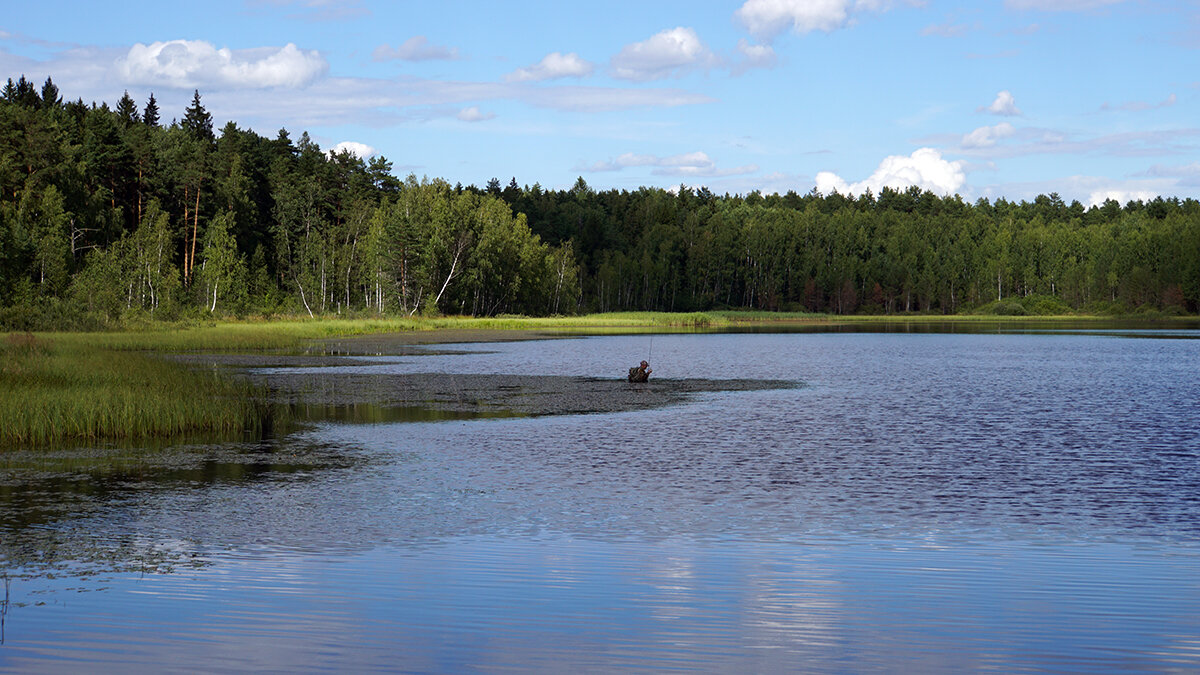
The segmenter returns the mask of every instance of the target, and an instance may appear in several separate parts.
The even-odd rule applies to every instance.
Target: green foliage
[[[1063,316],[1075,313],[1063,301],[1055,297],[1043,296],[1031,296],[1026,298],[1022,299],[1022,304],[1026,309],[1028,314],[1032,316]]]
[[[163,128],[152,94],[141,115],[127,92],[113,108],[63,101],[51,80],[39,90],[23,77],[9,82],[0,101],[0,326],[75,328],[177,318],[285,314],[311,317],[538,316],[614,311],[707,312],[731,309],[835,314],[922,314],[1057,315],[1078,312],[1177,314],[1200,311],[1200,201],[1169,199],[1085,207],[1047,194],[1028,202],[978,200],[973,205],[913,188],[851,198],[837,194],[717,196],[704,188],[596,190],[580,177],[568,191],[491,181],[483,189],[413,176],[398,181],[387,158],[325,152],[304,132],[295,142],[285,129],[271,140],[228,122],[217,136],[197,90],[179,122]]]
[[[196,372],[154,356],[132,352],[117,352],[79,343],[64,344],[41,337],[20,333],[7,335],[0,344],[0,444],[36,445],[71,439],[122,438],[143,438],[199,431],[237,431],[257,423],[251,387],[209,372]]]

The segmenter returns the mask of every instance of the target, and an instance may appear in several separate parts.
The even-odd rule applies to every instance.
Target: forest
[[[581,176],[570,189],[556,190],[492,178],[479,187],[436,178],[396,177],[388,159],[324,151],[304,132],[294,139],[286,129],[269,139],[229,122],[217,131],[198,90],[179,119],[166,123],[152,94],[141,106],[126,93],[114,105],[65,101],[51,78],[39,87],[21,76],[0,91],[0,328],[13,330],[101,328],[139,320],[172,320],[210,316],[551,315],[632,310],[691,311],[734,308],[838,314],[966,313],[1019,314],[1183,314],[1200,310],[1200,201],[1169,198],[1085,206],[1052,194],[1018,202],[941,196],[915,188],[849,197],[836,193],[717,195],[705,188],[593,190]]]

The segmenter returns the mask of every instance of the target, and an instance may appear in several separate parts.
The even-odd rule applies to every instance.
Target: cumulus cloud
[[[538,63],[528,67],[519,69],[505,76],[506,81],[515,82],[540,81],[572,77],[577,78],[585,77],[592,74],[594,67],[591,63],[581,58],[575,53],[563,54],[559,52],[554,52],[549,54]]]
[[[484,112],[477,106],[471,106],[461,110],[456,116],[460,121],[471,122],[477,122],[489,120],[494,118],[495,114],[491,112]]]
[[[751,34],[768,41],[789,30],[799,34],[815,31],[831,32],[847,24],[851,19],[853,12],[880,11],[887,9],[892,3],[887,0],[748,0],[734,13],[737,20],[744,25]]]
[[[991,105],[978,107],[977,112],[986,112],[997,115],[1004,116],[1019,116],[1023,113],[1016,107],[1014,96],[1007,90],[999,92]]]
[[[965,175],[962,161],[946,161],[937,150],[932,148],[920,148],[908,156],[890,156],[884,159],[874,173],[862,182],[849,183],[836,174],[826,171],[818,173],[816,177],[816,188],[825,195],[834,192],[849,195],[858,195],[869,189],[876,194],[884,187],[902,190],[914,186],[943,195],[955,194],[965,183]]]
[[[359,142],[349,141],[344,141],[337,144],[329,151],[331,155],[339,154],[348,151],[353,155],[361,159],[368,158],[377,153],[376,149],[371,146]]]
[[[720,169],[706,153],[697,151],[683,154],[664,157],[646,154],[625,153],[613,160],[603,161],[588,165],[575,167],[579,170],[590,172],[604,172],[617,171],[634,167],[653,167],[652,175],[669,176],[718,177],[725,176],[740,175],[757,171],[758,167],[754,165]]]
[[[418,35],[410,38],[395,48],[385,44],[376,48],[372,55],[372,59],[377,62],[393,60],[398,60],[414,62],[434,60],[455,60],[459,58],[459,52],[457,48],[431,44],[424,35]]]
[[[752,68],[773,68],[777,62],[777,57],[774,49],[769,45],[761,45],[751,44],[744,39],[740,39],[737,45],[737,51],[741,58],[733,66],[733,71],[739,74]]]
[[[183,88],[210,86],[226,88],[262,88],[271,87],[298,88],[308,85],[327,71],[328,65],[318,52],[301,50],[291,43],[281,48],[265,48],[235,51],[225,48],[218,49],[206,41],[173,40],[146,45],[139,43],[130,48],[127,54],[117,62],[117,71],[125,83]]]
[[[995,125],[980,127],[963,136],[961,146],[966,149],[975,149],[993,147],[999,139],[1010,137],[1017,131],[1012,125],[1006,122]]]
[[[1150,201],[1160,196],[1160,192],[1149,190],[1102,189],[1094,191],[1089,195],[1088,202],[1088,206],[1098,206],[1111,199],[1123,205],[1131,201]]]
[[[617,78],[638,81],[655,80],[673,76],[678,77],[693,69],[711,67],[719,60],[703,43],[692,28],[678,27],[663,31],[642,42],[626,45],[611,61],[612,74]]]

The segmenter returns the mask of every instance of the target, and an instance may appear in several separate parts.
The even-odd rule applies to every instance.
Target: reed
[[[236,432],[259,423],[257,398],[251,386],[210,371],[197,371],[146,353],[124,352],[78,343],[61,345],[56,340],[24,334],[8,335],[0,345],[0,445],[40,445],[72,439],[132,439],[179,435],[201,431]]]
[[[153,325],[140,330],[82,333],[39,334],[38,338],[51,339],[56,343],[72,349],[90,346],[122,351],[191,352],[241,352],[297,350],[303,348],[306,341],[355,335],[460,329],[514,330],[556,329],[578,327],[652,327],[671,328],[716,327],[730,323],[728,319],[707,313],[622,312],[566,317],[527,317],[523,316],[362,319],[291,319],[270,321],[226,322],[196,325]]]
[[[523,316],[360,319],[296,319],[148,326],[123,332],[34,334],[18,333],[0,337],[0,445],[44,444],[70,439],[139,439],[205,432],[233,432],[278,420],[262,408],[263,397],[248,384],[214,371],[198,371],[160,357],[155,353],[296,351],[304,349],[306,341],[342,336],[399,332],[474,329],[497,330],[578,330],[590,333],[619,332],[683,332],[735,326],[794,324],[969,324],[1038,325],[1112,319],[1108,317],[1003,317],[984,315],[841,316],[734,311],[696,313],[623,312],[567,317],[532,318]]]

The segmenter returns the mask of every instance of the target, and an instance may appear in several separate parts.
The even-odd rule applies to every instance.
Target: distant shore
[[[151,438],[190,433],[250,429],[272,424],[268,382],[251,383],[235,374],[237,368],[272,364],[282,367],[316,357],[326,360],[358,355],[427,352],[421,345],[542,339],[604,334],[745,331],[881,331],[1102,330],[1130,326],[1190,330],[1200,329],[1197,317],[1112,317],[1094,316],[1004,317],[977,315],[832,316],[754,312],[714,312],[710,313],[625,313],[545,318],[511,317],[483,318],[459,317],[379,319],[294,319],[145,325],[135,329],[94,333],[10,333],[0,336],[0,446],[56,443],[71,439]],[[547,388],[554,400],[542,410],[525,410],[524,414],[545,414],[553,410],[602,410],[593,400],[570,402],[558,385]]]

